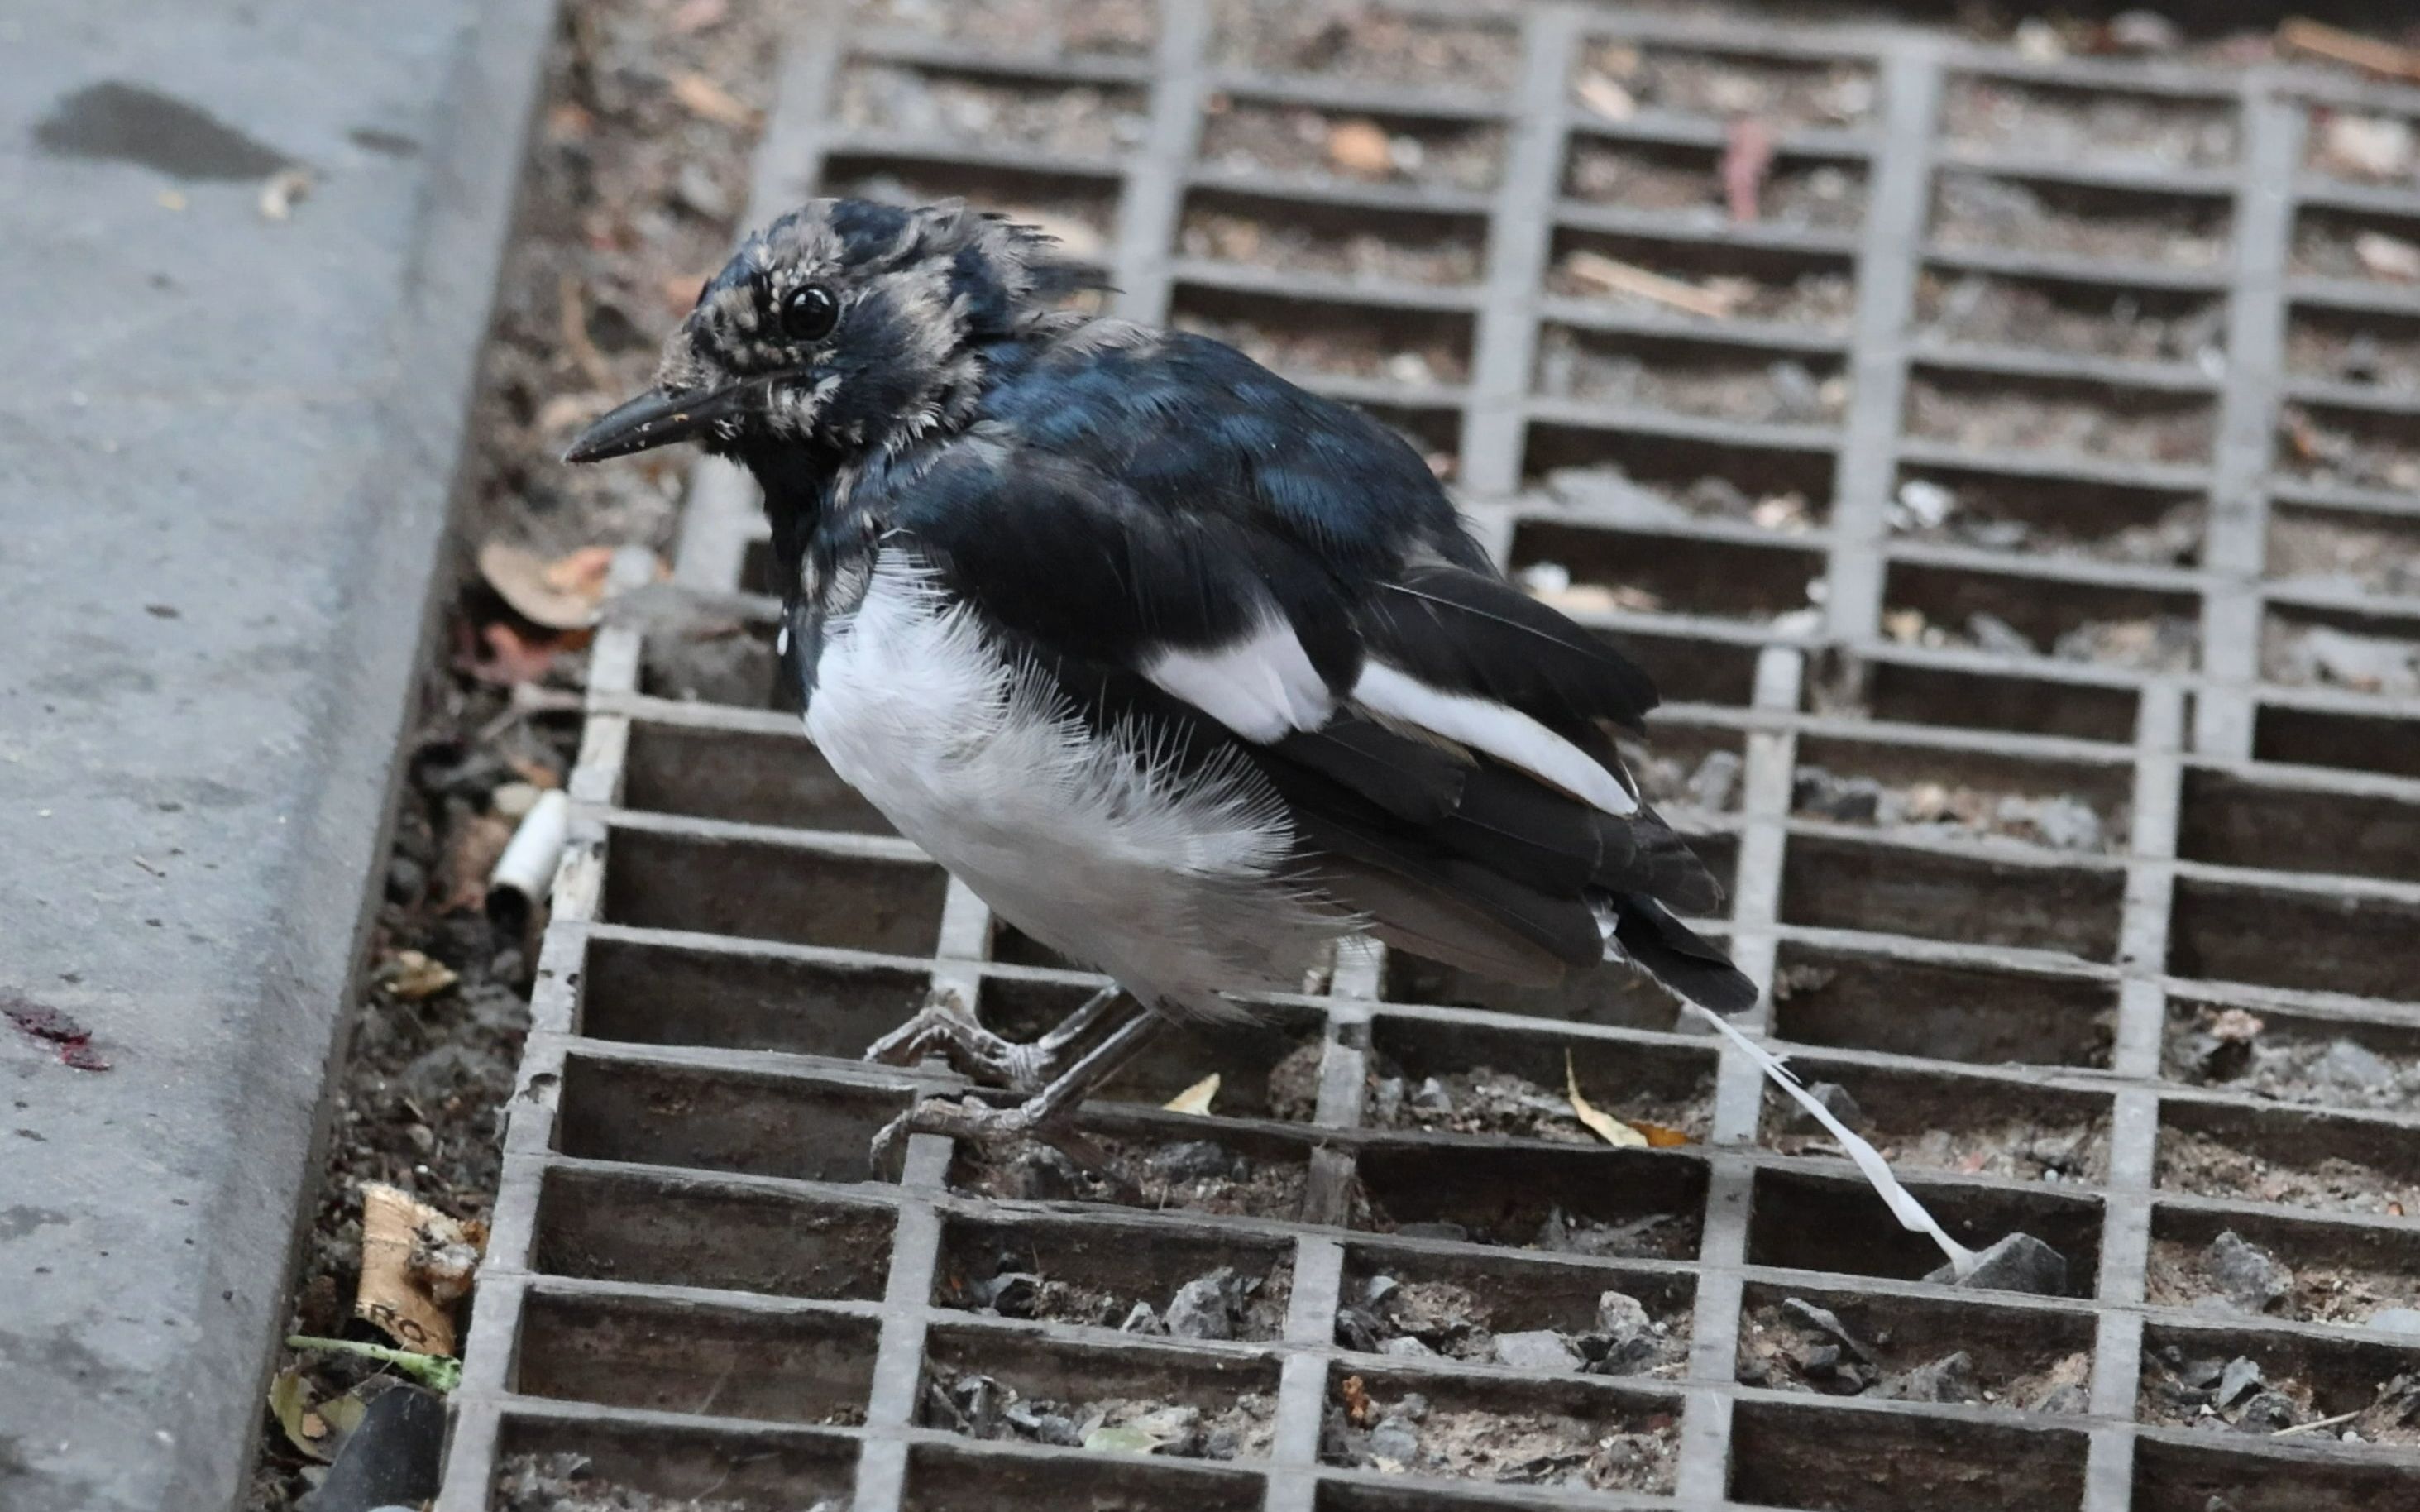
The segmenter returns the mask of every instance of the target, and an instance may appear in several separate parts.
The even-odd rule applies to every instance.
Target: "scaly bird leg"
[[[1032,1093],[1047,1086],[1074,1058],[1081,1043],[1103,1022],[1121,991],[1112,986],[1098,991],[1064,1018],[1056,1027],[1031,1043],[1010,1041],[977,1023],[954,990],[939,989],[914,1017],[867,1048],[865,1061],[908,1067],[931,1054],[942,1057],[952,1068],[980,1084]]]
[[[1137,1006],[1136,1012],[1052,1081],[1020,1103],[1008,1107],[992,1106],[972,1096],[954,1102],[942,1099],[925,1099],[885,1127],[876,1137],[873,1153],[878,1169],[908,1133],[934,1133],[988,1147],[1029,1138],[1050,1138],[1055,1126],[1074,1112],[1089,1093],[1118,1071],[1151,1040],[1162,1023],[1158,1015]]]

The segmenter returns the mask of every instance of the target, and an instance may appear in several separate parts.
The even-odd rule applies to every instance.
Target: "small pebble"
[[[1367,1442],[1371,1456],[1407,1465],[1417,1459],[1419,1444],[1419,1431],[1410,1421],[1398,1413],[1386,1416],[1371,1432]]]
[[[2294,1282],[2293,1273],[2271,1255],[2230,1230],[2222,1232],[2205,1251],[2205,1266],[2225,1300],[2242,1312],[2260,1314],[2291,1291]]]
[[[1512,1368],[1546,1372],[1570,1372],[1579,1369],[1581,1359],[1558,1333],[1540,1330],[1498,1334],[1495,1337],[1495,1358],[1497,1363]]]
[[[2294,1426],[2299,1413],[2292,1400],[2278,1391],[2262,1391],[2245,1403],[2234,1425],[2239,1431],[2264,1435],[2273,1434]]]
[[[2068,1284],[2068,1261],[2059,1252],[2033,1236],[2020,1232],[2009,1235],[1979,1253],[1972,1269],[1963,1276],[1958,1275],[1954,1267],[1946,1264],[1924,1277],[1928,1282],[1950,1284],[1962,1289],[1998,1289],[2050,1296],[2065,1294]]]
[[[525,817],[535,807],[542,791],[535,785],[522,780],[503,784],[492,790],[489,800],[491,810],[502,818],[517,820]]]
[[[1242,1300],[1237,1275],[1231,1268],[1221,1267],[1181,1286],[1168,1304],[1165,1322],[1168,1332],[1175,1337],[1208,1340],[1226,1340],[1234,1337],[1235,1314]]]
[[[2245,1357],[2236,1357],[2225,1366],[2212,1397],[2213,1404],[2223,1410],[2260,1388],[2265,1382],[2258,1364]]]
[[[1411,1358],[1435,1358],[1435,1350],[1416,1336],[1407,1334],[1388,1338],[1379,1347],[1378,1352],[1388,1356]]]

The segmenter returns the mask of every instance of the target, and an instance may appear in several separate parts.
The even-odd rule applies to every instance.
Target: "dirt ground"
[[[2155,1178],[2161,1188],[2207,1196],[2257,1201],[2319,1210],[2403,1216],[2420,1210],[2420,1183],[2341,1157],[2330,1156],[2314,1161],[2288,1165],[2234,1146],[2200,1131],[2172,1130],[2162,1132]]]
[[[551,558],[600,543],[669,548],[685,463],[677,456],[640,466],[572,470],[555,460],[575,428],[644,383],[660,337],[725,255],[744,198],[754,113],[765,108],[774,8],[743,0],[722,7],[667,0],[577,0],[567,7],[547,66],[547,98],[481,380],[469,491],[458,534],[464,551],[501,535]],[[362,1182],[396,1185],[459,1219],[485,1220],[498,1178],[499,1115],[519,1063],[535,961],[535,937],[498,929],[481,907],[485,877],[535,790],[561,785],[576,752],[584,636],[557,634],[519,617],[470,573],[445,613],[446,662],[427,674],[381,906],[294,1300],[294,1331],[387,1341],[349,1314],[360,1266]],[[270,1422],[249,1504],[259,1512],[283,1512],[308,1489],[318,1466]],[[365,1373],[331,1356],[289,1357],[316,1398],[339,1395]],[[709,77],[733,103],[721,120],[682,102],[675,80]],[[427,994],[406,952],[418,952],[455,977]]]
[[[966,1162],[953,1181],[961,1191],[1010,1200],[1106,1202],[1152,1209],[1169,1208],[1292,1221],[1299,1217],[1308,1181],[1308,1167],[1296,1161],[1252,1159],[1215,1141],[1206,1139],[1161,1142],[1087,1135],[1104,1159],[1100,1170],[1086,1169],[1049,1146],[1024,1146],[997,1163]]]
[[[1425,1475],[1584,1489],[1657,1492],[1670,1489],[1677,1454],[1677,1423],[1670,1413],[1652,1414],[1634,1426],[1553,1411],[1437,1408],[1420,1393],[1364,1389],[1359,1376],[1339,1382],[1322,1425],[1321,1457],[1324,1463]]]
[[[986,1375],[935,1368],[925,1387],[924,1425],[987,1440],[1019,1441],[1113,1452],[1159,1454],[1174,1457],[1223,1460],[1265,1458],[1273,1433],[1274,1398],[1259,1393],[1244,1393],[1215,1411],[1161,1397],[1106,1396],[1078,1400],[1029,1397]]]
[[[1292,1286],[1292,1263],[1282,1261],[1260,1274],[1240,1274],[1232,1267],[1217,1267],[1172,1286],[1139,1278],[1137,1285],[1115,1286],[1085,1284],[1022,1268],[1022,1257],[1003,1255],[991,1277],[954,1277],[942,1304],[991,1316],[1109,1328],[1147,1335],[1265,1341],[1282,1336]]]
[[[1600,1296],[1591,1327],[1497,1330],[1497,1303],[1478,1288],[1437,1280],[1400,1282],[1388,1275],[1375,1274],[1347,1286],[1353,1300],[1338,1311],[1337,1342],[1344,1348],[1413,1360],[1436,1357],[1514,1368],[1605,1375],[1678,1377],[1687,1363],[1689,1316],[1676,1307],[1658,1317],[1629,1294],[1609,1288]]]
[[[2321,1403],[2322,1385],[2302,1371],[2273,1364],[2268,1370],[2248,1357],[2187,1352],[2180,1345],[2170,1345],[2154,1352],[2145,1372],[2137,1410],[2143,1421],[2164,1426],[2232,1430],[2265,1437],[2290,1429],[2318,1428],[2320,1441],[2410,1445],[2420,1442],[2420,1372],[2391,1373],[2353,1394],[2350,1409],[2335,1398]],[[2328,1394],[2341,1399],[2340,1389]]]
[[[1994,1407],[2023,1412],[2075,1414],[2089,1411],[2089,1352],[2072,1351],[2020,1361],[1992,1349],[1979,1363],[1973,1351],[1895,1342],[1887,1330],[1865,1337],[1844,1326],[1836,1315],[1800,1298],[1756,1309],[1743,1318],[1737,1367],[1742,1382],[1772,1388],[1828,1395]]]

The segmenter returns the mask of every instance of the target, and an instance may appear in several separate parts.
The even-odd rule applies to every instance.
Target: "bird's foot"
[[[921,1099],[882,1129],[873,1141],[876,1165],[885,1165],[908,1136],[920,1133],[934,1134],[970,1146],[985,1158],[1032,1136],[1039,1123],[1027,1103],[998,1107],[970,1095],[955,1100],[944,1098]]]
[[[1028,1044],[1008,1040],[977,1022],[955,990],[941,987],[932,994],[923,1009],[867,1048],[863,1059],[879,1064],[908,1067],[935,1054],[976,1083],[1031,1093],[1046,1087],[1073,1061],[1075,1051],[1116,996],[1115,990],[1102,991],[1045,1036]]]

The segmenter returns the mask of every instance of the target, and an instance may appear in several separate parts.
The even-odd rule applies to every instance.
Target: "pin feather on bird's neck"
[[[791,561],[853,478],[869,469],[908,467],[976,420],[988,385],[1085,321],[1062,308],[1066,294],[1101,284],[1096,271],[1067,260],[1044,233],[955,205],[907,209],[846,200],[813,201],[752,237],[706,288],[657,375],[666,392],[722,393],[753,388],[753,402],[714,424],[702,438],[709,449],[750,468],[764,491],[778,550]]]

